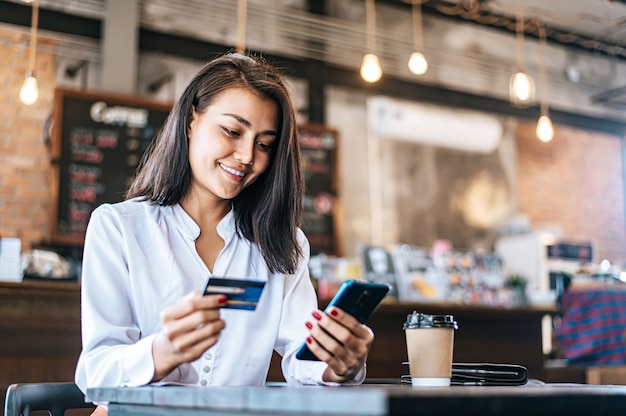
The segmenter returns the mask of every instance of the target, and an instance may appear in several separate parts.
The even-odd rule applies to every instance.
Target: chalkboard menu
[[[52,171],[50,230],[52,243],[82,244],[90,214],[99,204],[118,202],[122,200],[130,180],[133,176],[142,155],[163,124],[172,106],[151,101],[128,97],[62,89],[56,89],[55,96],[52,147],[53,173]]]
[[[102,203],[122,202],[125,192],[143,154],[164,123],[171,109],[170,105],[129,97],[64,89],[56,89],[55,94],[54,121],[52,140],[52,169],[50,229],[51,242],[57,244],[82,245],[91,212]],[[306,190],[302,228],[310,242],[312,254],[326,253],[338,255],[336,226],[337,216],[336,180],[337,132],[320,125],[309,124],[298,126],[302,153]]]
[[[303,224],[302,228],[310,243],[312,255],[321,253],[339,255],[337,228],[337,177],[336,168],[338,137],[337,132],[320,125],[301,125],[299,129],[299,134],[306,186],[307,190],[304,202]]]

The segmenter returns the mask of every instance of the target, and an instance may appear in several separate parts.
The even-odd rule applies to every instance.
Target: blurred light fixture
[[[25,80],[21,88],[19,96],[22,102],[27,105],[33,104],[38,99],[38,89],[37,80],[35,76],[35,58],[37,38],[38,16],[38,0],[32,0],[32,9],[31,26],[30,39],[29,54],[28,69]]]
[[[422,0],[413,0],[412,5],[413,35],[413,41],[414,51],[411,55],[408,64],[409,70],[416,75],[422,75],[426,73],[428,69],[428,63],[423,53],[423,39],[422,16],[422,12],[421,8],[422,4]]]
[[[543,142],[548,142],[552,140],[554,136],[554,130],[552,122],[549,116],[547,93],[547,77],[545,64],[547,44],[545,28],[540,22],[537,30],[539,30],[540,46],[539,69],[540,93],[540,116],[537,123],[536,132],[538,138]]]
[[[534,99],[535,91],[534,81],[530,75],[525,72],[524,61],[524,20],[522,10],[522,0],[516,0],[516,32],[517,66],[516,71],[511,77],[509,81],[509,100],[512,105],[516,107],[525,107],[530,105]]]
[[[362,62],[360,72],[362,79],[370,83],[378,82],[382,76],[382,69],[379,59],[374,52],[375,50],[376,23],[375,10],[375,5],[374,0],[365,0],[366,12],[366,42],[367,52],[364,56]]]
[[[147,91],[152,94],[156,93],[161,90],[163,86],[170,83],[173,79],[173,75],[170,73],[168,73],[155,80],[147,85]]]
[[[579,83],[581,79],[581,74],[579,68],[573,63],[568,63],[565,68],[565,73],[566,77],[570,82],[575,83]]]
[[[81,89],[85,90],[87,88],[88,70],[89,62],[86,60],[81,60],[76,63],[72,65],[67,66],[64,73],[67,78],[73,79],[77,76],[80,71],[81,74]]]
[[[238,0],[237,5],[237,29],[236,51],[242,54],[245,52],[246,42],[246,36],[247,14],[247,0]]]

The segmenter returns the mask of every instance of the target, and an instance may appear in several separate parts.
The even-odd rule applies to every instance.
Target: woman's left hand
[[[320,310],[313,311],[312,320],[305,324],[312,334],[306,340],[309,349],[322,361],[327,363],[328,367],[323,376],[323,380],[329,382],[343,382],[354,379],[364,365],[374,337],[373,331],[365,325],[360,323],[353,317],[337,307],[331,307],[327,315]]]

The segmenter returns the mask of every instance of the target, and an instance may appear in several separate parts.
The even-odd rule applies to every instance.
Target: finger
[[[163,331],[170,340],[173,340],[183,334],[191,332],[197,329],[202,328],[212,323],[220,320],[219,310],[198,310],[180,319],[168,320],[167,319],[163,320]]]
[[[338,309],[335,310],[331,308],[328,315],[320,314],[318,310],[312,314],[317,323],[314,327],[311,323],[307,323],[307,327],[311,326],[311,333],[317,342],[330,354],[335,358],[351,368],[356,362],[363,361],[367,355],[373,341],[373,333],[370,328],[359,323],[346,313]],[[350,329],[343,325],[339,320],[346,322],[350,325],[354,325]],[[354,332],[358,333],[363,339],[355,335]],[[333,318],[337,316],[337,320]]]
[[[337,378],[341,378],[338,374],[343,374],[349,371],[349,366],[341,360],[325,349],[313,336],[309,336],[306,340],[307,345],[310,351],[318,357],[321,361],[325,362],[335,375],[337,375]]]
[[[328,315],[334,320],[340,323],[350,331],[355,336],[362,339],[367,340],[373,340],[373,332],[370,328],[363,324],[362,324],[352,316],[341,309],[336,307],[331,307],[328,312]]]
[[[306,338],[306,342],[309,349],[319,360],[328,363],[332,358],[333,360],[333,355],[328,352],[322,345],[318,343],[312,335]]]
[[[335,330],[342,332],[342,335],[334,334],[322,327],[320,323],[316,324],[312,324],[308,321],[307,326],[311,331],[311,338],[320,349],[323,350],[323,354],[317,354],[319,358],[334,367],[335,371],[344,371],[343,367],[349,367],[355,364],[358,360],[361,352],[366,350],[362,346],[356,345],[348,349],[343,341],[338,338],[346,337],[347,342],[354,343],[354,337],[350,335],[349,331],[340,325],[335,323],[330,322],[335,326]]]
[[[225,322],[220,319],[211,322],[187,332],[180,333],[174,338],[171,341],[176,351],[183,352],[187,350],[193,350],[197,345],[201,345],[202,348],[206,340],[216,338],[225,326]],[[212,346],[214,342],[208,346]],[[204,347],[205,351],[208,347]]]
[[[352,350],[355,350],[357,354],[363,354],[368,349],[373,340],[373,334],[371,330],[348,314],[337,308],[331,308],[327,314],[322,314],[316,311],[312,314],[320,327],[334,338],[341,344]]]
[[[220,334],[216,334],[211,336],[205,337],[199,341],[183,349],[178,349],[168,342],[170,346],[167,350],[169,354],[173,355],[175,358],[176,365],[181,363],[194,361],[200,357],[207,350],[217,343]]]
[[[162,319],[173,320],[182,318],[198,310],[205,310],[216,309],[224,305],[228,299],[223,295],[213,295],[201,296],[198,291],[194,291],[183,297],[176,303],[165,308],[161,313]]]
[[[194,292],[182,298],[177,304],[164,308],[161,318],[163,326],[163,331],[169,340],[172,342],[177,339],[180,335],[190,332],[209,323],[220,319],[219,309],[214,306],[225,303],[225,297],[221,295],[206,296],[210,299],[205,299],[196,292]]]

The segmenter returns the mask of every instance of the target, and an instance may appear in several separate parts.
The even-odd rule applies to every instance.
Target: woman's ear
[[[195,107],[192,105],[190,113],[188,118],[187,133],[188,138],[191,133],[193,120],[194,121],[195,120],[197,116],[195,111]]]

